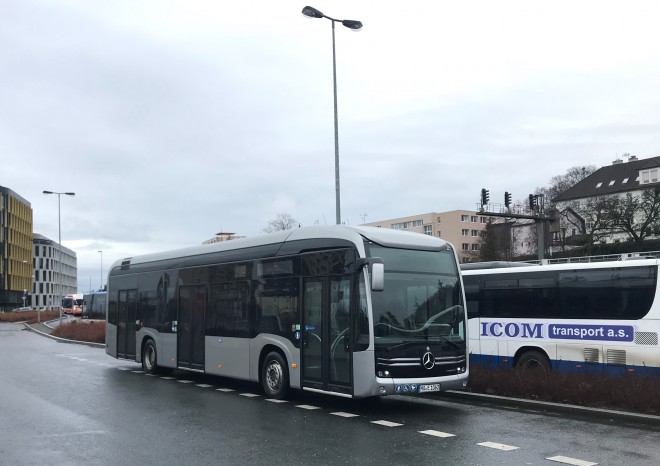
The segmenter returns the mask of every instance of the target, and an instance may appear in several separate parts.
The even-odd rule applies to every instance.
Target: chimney
[[[638,160],[637,156],[633,155],[631,155],[628,160],[629,162],[636,161]]]
[[[614,165],[621,164],[623,163],[622,159],[616,158],[618,159],[616,159],[611,163]]]

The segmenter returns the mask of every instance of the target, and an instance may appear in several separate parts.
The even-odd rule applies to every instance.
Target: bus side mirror
[[[373,263],[371,267],[371,287],[372,291],[383,291],[384,287],[384,263],[381,262],[377,263]]]
[[[371,279],[371,291],[383,291],[384,287],[384,266],[383,259],[378,257],[373,258],[363,259],[358,259],[356,265],[356,271],[360,270],[364,267],[368,265]]]

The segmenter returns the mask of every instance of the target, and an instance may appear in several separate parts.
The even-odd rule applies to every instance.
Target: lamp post
[[[103,251],[99,249],[98,253],[100,253],[101,272],[101,282],[100,286],[99,291],[102,291],[103,285],[103,263],[102,259],[103,255]]]
[[[62,275],[62,264],[63,260],[61,244],[61,219],[60,196],[63,194],[69,196],[75,196],[75,193],[71,192],[56,192],[43,190],[43,194],[47,195],[54,194],[58,195],[58,241],[59,263],[59,275],[58,279],[59,305],[59,324],[62,325],[62,288],[63,284]]]
[[[302,11],[303,15],[313,18],[326,18],[330,20],[332,25],[332,38],[333,60],[333,79],[334,101],[334,126],[335,148],[335,180],[336,202],[336,224],[341,224],[340,203],[339,159],[338,134],[337,90],[336,77],[336,63],[335,40],[335,23],[340,22],[346,27],[355,31],[359,31],[363,26],[360,21],[350,20],[338,20],[325,15],[317,9],[309,6],[305,6]]]

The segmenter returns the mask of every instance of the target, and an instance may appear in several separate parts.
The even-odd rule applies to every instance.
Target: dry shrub
[[[37,323],[38,319],[37,312],[35,311],[30,311],[26,312],[16,312],[0,313],[0,321],[9,322],[26,322],[32,324]],[[40,318],[41,322],[44,322],[59,317],[59,311],[54,311],[42,311]]]
[[[88,342],[101,343],[105,342],[105,321],[73,321],[73,322],[61,325],[57,327],[53,330],[52,335],[62,338]]]
[[[579,372],[563,373],[554,371],[534,370],[523,371],[508,367],[497,367],[493,368],[476,365],[471,365],[467,389],[472,392],[571,404],[660,415],[660,399],[657,395],[660,391],[660,375],[646,375],[628,374],[620,376],[590,372]]]

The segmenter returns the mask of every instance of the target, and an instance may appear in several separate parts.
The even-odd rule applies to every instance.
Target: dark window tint
[[[234,281],[230,282],[211,284],[209,302],[209,306],[206,323],[206,335],[244,337],[248,336],[249,290],[248,282],[243,281]]]
[[[319,276],[351,273],[354,266],[355,255],[353,250],[345,249],[340,250],[334,250],[311,253],[302,256],[302,272],[304,276]]]
[[[294,341],[295,325],[300,323],[298,307],[299,293],[299,278],[290,279],[272,279],[266,280],[259,284],[255,293],[256,301],[255,329],[257,333],[269,333],[281,335]]]
[[[592,269],[546,272],[475,275],[465,276],[466,296],[471,317],[478,315],[485,317],[531,318],[629,319],[640,319],[648,313],[655,294],[656,280],[656,267],[640,267]]]

